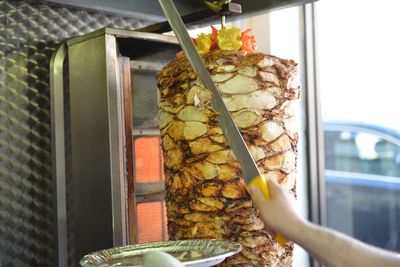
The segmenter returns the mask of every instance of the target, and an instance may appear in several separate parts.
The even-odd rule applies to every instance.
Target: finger
[[[273,179],[269,179],[266,181],[268,185],[274,188],[278,188],[279,186],[277,182]]]
[[[274,195],[281,190],[280,185],[273,179],[268,179],[267,184],[270,191],[271,195]]]
[[[260,215],[262,218],[264,222],[264,229],[273,239],[276,235],[276,232],[271,228],[267,225],[267,213],[266,215],[262,208],[263,207],[265,207],[267,201],[259,188],[255,186],[254,186],[250,188],[250,193],[253,200],[254,204],[260,211]]]
[[[261,207],[263,206],[263,204],[265,201],[266,200],[260,189],[256,186],[252,186],[250,189],[250,194],[252,198],[252,199],[256,206]]]
[[[277,236],[276,235],[276,232],[271,228],[264,222],[264,229],[267,233],[273,237]]]
[[[271,235],[272,238],[275,238],[277,234],[276,231],[275,231],[271,229],[270,228],[267,232]]]
[[[271,239],[274,239],[276,235],[276,232],[269,228],[264,228],[264,229]]]

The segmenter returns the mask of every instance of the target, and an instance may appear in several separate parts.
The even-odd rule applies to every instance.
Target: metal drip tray
[[[86,255],[80,262],[81,265],[85,267],[94,266],[100,266],[109,267],[113,266],[117,267],[126,266],[136,267],[143,266],[143,255],[147,252],[156,250],[168,253],[180,260],[185,266],[196,267],[205,267],[217,265],[228,257],[237,253],[241,250],[241,246],[239,243],[223,240],[182,240],[180,241],[170,241],[146,243],[134,245],[125,246],[103,250]]]

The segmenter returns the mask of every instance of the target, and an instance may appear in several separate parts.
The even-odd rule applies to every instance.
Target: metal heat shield
[[[65,175],[55,175],[56,183],[58,215],[58,247],[67,250],[73,249],[76,256],[76,263],[86,254],[98,250],[137,242],[137,204],[163,199],[163,183],[135,184],[135,160],[133,144],[135,135],[158,135],[158,114],[155,75],[163,65],[172,60],[180,49],[174,37],[150,33],[104,28],[86,35],[68,40],[55,54],[54,61],[55,69],[52,74],[54,89],[54,103],[63,103],[63,85],[69,85],[69,92],[71,155],[55,155],[55,169],[60,170],[66,165],[65,160],[71,159],[72,172],[70,186],[66,188]],[[54,134],[55,151],[64,146],[64,138],[59,138]],[[64,125],[59,123],[54,126],[54,133],[65,132]],[[63,113],[55,108],[54,118],[63,119]],[[65,229],[65,220],[72,220],[73,229]],[[74,211],[73,218],[67,215],[67,206]],[[68,70],[63,70],[62,65],[68,65]],[[73,199],[68,204],[65,199]],[[72,235],[74,240],[68,240]]]

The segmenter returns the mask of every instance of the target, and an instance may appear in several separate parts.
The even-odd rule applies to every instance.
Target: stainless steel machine
[[[57,191],[59,255],[67,255],[69,250],[73,249],[77,261],[86,253],[104,248],[139,242],[138,208],[143,203],[155,202],[160,204],[163,199],[164,184],[162,180],[161,155],[152,159],[153,163],[159,166],[158,173],[142,178],[138,164],[141,159],[135,159],[135,142],[150,149],[158,149],[158,112],[155,76],[162,66],[174,58],[176,52],[181,50],[174,37],[157,34],[104,28],[90,34],[68,40],[54,55],[52,62],[52,90],[53,153]],[[67,175],[65,171],[65,164],[70,166],[72,171]],[[69,236],[74,236],[74,240],[70,240]],[[142,182],[147,179],[153,182]],[[159,223],[164,218],[158,218]]]

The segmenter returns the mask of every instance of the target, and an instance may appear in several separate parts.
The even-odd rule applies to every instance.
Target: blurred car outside
[[[325,173],[327,204],[327,226],[352,236],[364,242],[389,250],[400,251],[400,132],[395,130],[379,126],[354,122],[324,122]]]

